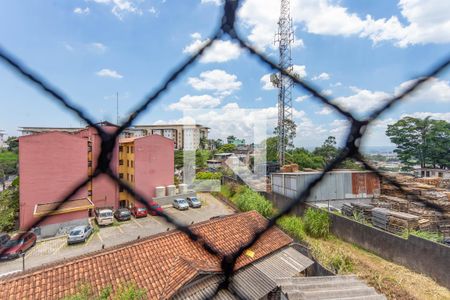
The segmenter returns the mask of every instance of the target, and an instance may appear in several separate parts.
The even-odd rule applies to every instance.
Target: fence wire
[[[92,180],[100,175],[105,174],[120,187],[129,193],[134,195],[136,200],[145,206],[149,211],[153,211],[184,233],[192,240],[200,244],[205,250],[221,259],[221,266],[224,276],[216,291],[215,295],[222,289],[227,289],[232,279],[236,262],[246,249],[250,248],[264,233],[275,225],[277,220],[283,216],[290,213],[292,209],[308,198],[313,190],[322,180],[326,174],[335,168],[347,158],[352,158],[362,163],[366,169],[373,171],[383,180],[393,185],[405,194],[410,194],[403,184],[379,171],[364,159],[360,151],[360,144],[369,124],[403,99],[417,90],[429,80],[444,71],[450,65],[450,55],[431,68],[429,72],[417,77],[409,87],[399,95],[386,100],[385,104],[371,113],[367,118],[360,119],[334,102],[327,96],[320,92],[320,89],[281,68],[274,62],[247,43],[236,30],[235,26],[237,10],[241,0],[225,0],[221,21],[218,27],[205,44],[193,55],[180,64],[170,72],[166,79],[143,100],[125,122],[114,133],[108,133],[95,123],[92,117],[87,115],[84,110],[50,84],[41,76],[31,70],[0,45],[0,59],[17,74],[21,76],[28,82],[49,96],[51,100],[63,106],[96,130],[101,139],[101,151],[97,159],[97,165],[92,175],[78,183],[75,188],[67,193],[53,210],[58,210],[61,206]],[[227,36],[260,62],[273,70],[291,78],[295,86],[311,94],[315,100],[333,109],[339,114],[350,122],[351,126],[346,139],[345,145],[335,159],[326,166],[321,174],[310,183],[297,197],[273,217],[269,219],[265,227],[255,232],[252,238],[241,245],[238,250],[229,255],[225,255],[212,245],[206,242],[202,236],[195,233],[187,226],[182,224],[164,212],[156,211],[143,196],[126,182],[117,177],[110,168],[110,164],[113,152],[121,133],[127,128],[133,125],[134,120],[165,93],[204,53],[217,40]],[[423,202],[427,206],[442,212],[443,208],[438,205],[431,203],[417,195],[413,195],[415,200]],[[37,226],[53,212],[50,211],[31,224],[27,231]]]

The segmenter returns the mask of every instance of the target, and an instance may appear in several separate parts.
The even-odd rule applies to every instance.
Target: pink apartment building
[[[87,223],[95,207],[110,207],[114,209],[119,208],[122,193],[114,182],[105,175],[101,175],[82,188],[65,203],[55,210],[59,203],[69,192],[95,169],[97,158],[100,152],[101,140],[94,128],[87,128],[74,132],[48,131],[19,137],[20,215],[20,229],[25,230],[43,215],[50,211],[52,212],[47,218],[36,226],[42,236],[50,236],[74,226]],[[133,163],[133,180],[132,185],[150,199],[154,196],[154,186],[173,184],[174,157],[173,152],[174,146],[172,140],[159,136],[148,136],[135,140],[136,151]],[[115,174],[119,174],[119,145],[113,153],[111,168]],[[104,122],[100,124],[104,130],[111,132],[117,129],[116,125]]]

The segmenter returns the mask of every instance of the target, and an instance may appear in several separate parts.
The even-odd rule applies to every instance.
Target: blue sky
[[[61,1],[33,0],[25,2],[7,0],[0,2],[0,45],[44,77],[97,120],[116,120],[115,92],[119,93],[121,118],[125,117],[173,68],[201,45],[214,30],[221,12],[220,0],[87,0]],[[443,1],[386,0],[348,1],[322,1],[291,0],[296,40],[292,53],[294,69],[301,77],[317,86],[340,104],[362,116],[407,85],[409,80],[425,72],[438,61],[449,54],[450,30],[450,3]],[[277,91],[265,82],[270,71],[231,42],[225,40],[218,43],[198,62],[149,110],[137,120],[138,124],[193,121],[211,127],[210,135],[215,138],[232,134],[250,139],[253,124],[260,119],[267,119],[267,129],[270,133],[276,120]],[[4,64],[0,64],[0,128],[13,136],[19,126],[80,126],[80,121],[10,71]],[[421,92],[397,106],[374,125],[365,143],[371,146],[390,145],[384,133],[387,125],[406,115],[422,117],[427,115],[450,121],[450,76],[447,72],[434,80]],[[321,144],[327,136],[334,135],[340,140],[347,127],[346,121],[298,89],[293,90],[294,119],[298,126],[296,145],[309,147]],[[251,43],[277,62],[277,53],[272,43],[279,12],[279,1],[244,0],[239,12],[239,31]]]

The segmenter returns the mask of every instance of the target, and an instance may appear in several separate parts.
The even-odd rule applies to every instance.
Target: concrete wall
[[[20,212],[20,229],[26,229],[38,219],[33,216],[34,209],[36,204],[50,203],[61,201],[66,195],[70,191],[87,176],[87,144],[85,139],[69,134],[61,132],[49,132],[45,133],[19,137],[19,144]],[[53,222],[67,221],[69,216],[65,214],[59,217],[46,220],[47,224]],[[83,198],[87,197],[87,188],[83,188],[71,199]]]
[[[76,218],[75,216],[71,216],[70,221],[67,221],[59,223],[43,225],[39,226],[38,231],[36,231],[36,234],[38,234],[38,238],[43,238],[52,237],[58,235],[62,235],[66,234],[73,228],[80,225],[85,225],[89,224],[89,219],[87,215],[87,212],[84,212],[85,216],[81,218]]]
[[[360,246],[386,259],[405,266],[417,272],[426,274],[442,285],[450,289],[450,247],[413,236],[409,236],[407,240],[379,229],[362,224],[347,218],[330,213],[332,224],[331,230],[333,234],[343,240]]]
[[[152,135],[140,138],[135,140],[135,146],[134,153],[135,157],[134,164],[135,189],[149,200],[155,198],[155,188],[158,186],[166,186],[174,184],[174,142],[167,138],[157,135]],[[136,206],[143,206],[137,202],[136,202]]]

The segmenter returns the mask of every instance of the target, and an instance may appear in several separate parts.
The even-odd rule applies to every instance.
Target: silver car
[[[178,199],[174,199],[173,202],[173,207],[178,209],[179,210],[187,210],[189,208],[189,204],[188,203],[185,199],[180,198]]]
[[[190,207],[195,208],[200,208],[202,205],[200,201],[197,197],[187,197],[186,199]]]
[[[85,242],[90,236],[93,232],[93,230],[92,226],[88,225],[81,225],[83,226],[78,226],[72,229],[69,234],[67,239],[67,243],[70,244],[82,242]]]

